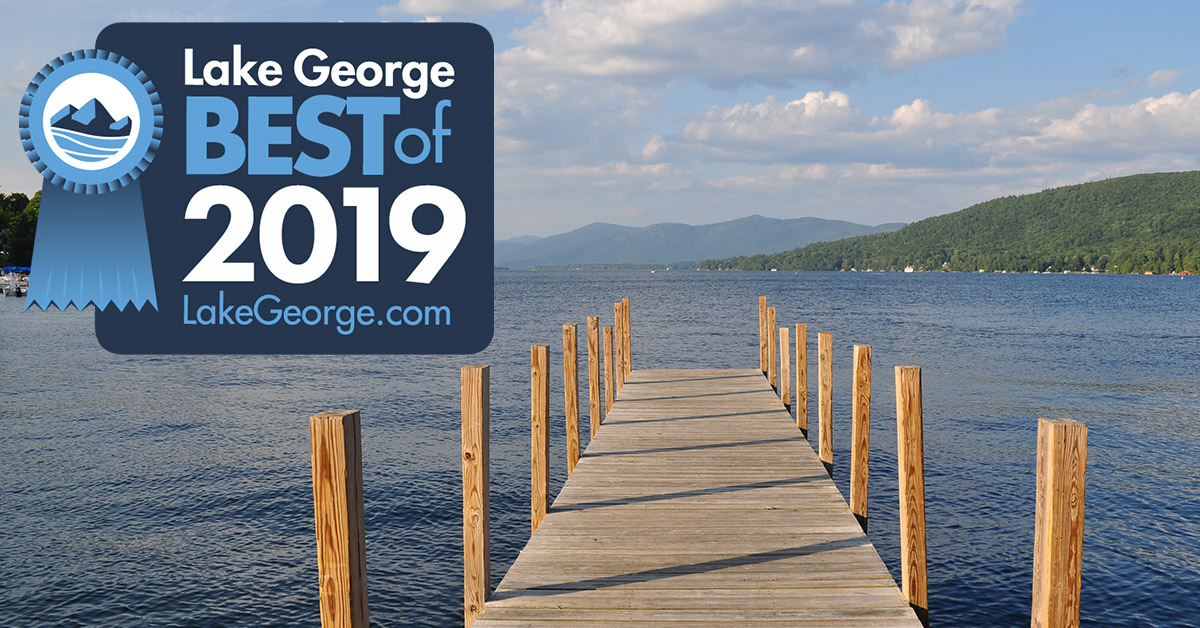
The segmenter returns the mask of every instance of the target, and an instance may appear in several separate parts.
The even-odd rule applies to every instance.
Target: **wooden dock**
[[[609,413],[546,516],[473,623],[476,628],[567,626],[735,626],[759,624],[836,627],[918,627],[922,626],[820,461],[760,370],[633,370]]]
[[[895,366],[901,587],[897,586],[867,537],[872,353],[868,345],[854,345],[849,506],[829,477],[832,470],[832,335],[817,333],[817,429],[809,446],[808,325],[795,325],[795,371],[791,370],[790,326],[776,328],[776,310],[759,296],[759,368],[752,370],[631,370],[630,299],[614,302],[612,327],[589,315],[586,326],[590,445],[581,455],[578,323],[563,324],[563,393],[569,478],[551,507],[549,503],[551,397],[549,344],[534,344],[530,349],[531,538],[497,588],[491,590],[490,455],[490,367],[478,364],[461,368],[463,519],[463,615],[465,628],[511,628],[621,626],[695,628],[758,625],[840,628],[919,628],[929,625],[921,368]],[[368,628],[360,412],[344,410],[310,416],[320,604],[323,628]],[[1088,427],[1074,420],[1041,418],[1039,422],[1031,628],[1079,628]],[[796,416],[790,416],[793,372]]]

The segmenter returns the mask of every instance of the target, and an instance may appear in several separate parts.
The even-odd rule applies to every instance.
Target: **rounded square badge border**
[[[96,42],[138,62],[162,94],[165,125],[160,152],[141,179],[159,309],[119,310],[111,306],[96,312],[96,335],[103,349],[121,354],[471,354],[487,348],[494,334],[494,42],[485,27],[469,23],[117,23],[104,28]],[[268,113],[271,127],[290,127],[293,143],[268,146],[266,157],[326,156],[329,152],[296,131],[297,108],[314,94],[349,100],[361,96],[399,96],[399,114],[383,116],[384,161],[382,174],[366,174],[370,139],[364,118],[325,115],[321,119],[353,139],[349,169],[326,177],[253,173],[248,159],[228,174],[187,174],[187,97],[226,97],[239,109],[236,135],[247,141],[248,100],[273,96],[292,97],[292,115]],[[300,287],[273,278],[260,255],[260,223],[264,206],[274,192],[291,185],[308,185],[323,193],[336,215],[337,249],[327,275]],[[403,191],[420,186],[442,186],[461,198],[466,217],[462,240],[429,284],[405,282],[425,254],[400,248],[389,220],[391,202]],[[437,92],[428,85],[422,98],[411,98],[400,76],[391,87],[301,86],[292,68],[297,52],[316,47],[328,55],[327,62],[399,62],[451,63],[455,83]],[[231,215],[224,205],[214,205],[207,220],[184,220],[185,209],[197,191],[213,184],[243,188],[254,209],[254,229],[228,260],[255,262],[254,283],[184,283],[183,277],[224,232]],[[356,277],[356,207],[343,205],[345,188],[378,188],[379,282],[359,282]],[[204,74],[204,63],[226,60],[234,74],[232,43],[239,43],[240,63],[276,60],[284,78],[276,85],[211,85]],[[302,219],[303,208],[293,206],[279,236],[291,261],[304,260],[316,238],[313,222]],[[395,138],[405,129],[423,127],[429,132],[430,157],[413,165],[399,162],[398,149],[411,156],[421,154],[421,140],[395,149]],[[423,204],[411,226],[420,234],[438,231],[437,210]],[[440,137],[443,161],[433,161],[434,113],[447,132]],[[287,325],[283,312],[291,304],[313,316]],[[191,48],[191,77],[203,84],[185,85],[184,50]],[[352,325],[338,324],[349,311],[338,306],[355,307]],[[260,318],[250,311],[263,296],[264,313]],[[309,324],[318,308],[326,314],[320,324]],[[279,310],[279,320],[267,325],[270,309]],[[428,324],[405,325],[405,314]],[[240,74],[257,78],[260,64]],[[361,305],[371,307],[373,317],[362,317]],[[432,312],[422,320],[416,310]],[[208,146],[209,157],[221,151]]]

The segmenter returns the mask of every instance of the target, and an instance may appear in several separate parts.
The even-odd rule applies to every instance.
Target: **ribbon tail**
[[[103,310],[111,303],[122,311],[129,305],[138,310],[148,304],[157,311],[157,303],[139,182],[135,181],[117,190],[102,194],[76,194],[52,185],[43,186],[26,309],[35,305],[43,310],[53,305],[62,311],[71,305],[81,310],[90,303]]]

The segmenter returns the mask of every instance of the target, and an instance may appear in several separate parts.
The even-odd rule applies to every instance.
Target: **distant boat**
[[[17,267],[6,267],[0,270],[4,274],[0,276],[0,295],[21,297],[26,295],[28,290],[28,274],[30,270],[28,267]]]
[[[911,273],[915,270],[913,266],[910,265],[905,267],[903,272],[907,273]]]
[[[778,272],[778,269],[776,268],[772,268],[771,267],[770,272]]]

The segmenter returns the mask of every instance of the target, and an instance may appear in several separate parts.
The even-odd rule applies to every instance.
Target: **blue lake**
[[[869,534],[895,576],[899,570],[893,365],[923,366],[931,620],[935,626],[1027,626],[1031,594],[1036,418],[1072,416],[1090,427],[1081,623],[1096,627],[1190,626],[1200,612],[1200,277],[823,273],[497,272],[495,340],[476,356],[341,357],[119,356],[106,353],[94,340],[91,312],[23,313],[25,299],[0,298],[0,626],[282,626],[319,624],[307,417],[328,408],[362,409],[370,616],[376,626],[460,626],[462,577],[458,394],[459,366],[477,362],[492,364],[492,449],[493,583],[497,583],[528,537],[529,469],[529,344],[552,347],[552,493],[566,477],[561,378],[561,325],[595,315],[610,325],[614,299],[632,298],[634,368],[754,368],[758,359],[757,295],[767,295],[782,325],[808,323],[811,358],[817,330],[834,333],[835,481],[848,493],[851,345],[871,344],[874,366]]]

